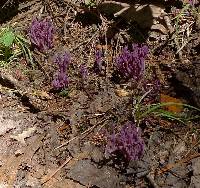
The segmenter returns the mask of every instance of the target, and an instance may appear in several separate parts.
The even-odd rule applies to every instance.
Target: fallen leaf
[[[160,6],[159,4],[158,6],[153,4],[135,4],[134,1],[131,3],[122,3],[114,1],[104,1],[104,2],[99,5],[98,6],[99,11],[108,15],[114,14],[116,17],[116,15],[124,18],[125,20],[130,21],[134,21],[138,23],[142,28],[150,28],[153,24],[155,20],[156,19],[161,16],[161,15],[164,11],[164,8],[161,2]],[[125,11],[121,11],[124,9],[125,7]]]
[[[116,89],[115,92],[116,95],[120,97],[125,97],[131,94],[129,93],[131,92],[129,92],[124,89]]]
[[[172,122],[162,119],[159,119],[159,125],[162,127],[171,127],[172,126]]]
[[[176,104],[163,107],[168,111],[176,113],[179,113],[183,111],[183,105],[180,104],[182,104],[182,101],[179,99],[169,96],[170,95],[161,94],[160,97],[160,102],[163,103],[167,103],[171,102],[175,103],[179,103],[180,105],[176,105]]]
[[[112,48],[112,46],[110,45],[104,45],[98,44],[97,46],[96,44],[96,49],[100,50],[104,50],[108,49],[111,50]]]
[[[65,134],[65,132],[67,132],[71,131],[71,129],[70,122],[66,122],[68,121],[64,122],[58,129],[58,132],[62,133],[60,134]]]
[[[47,92],[39,90],[36,90],[31,94],[39,98],[44,100],[45,99],[53,99],[51,97]]]
[[[11,135],[10,138],[14,139],[21,143],[21,144],[26,145],[25,140],[25,138],[27,138],[31,136],[32,133],[33,135],[34,131],[35,133],[36,127],[32,127],[34,128],[30,128],[26,131],[24,131],[20,134],[16,135]]]

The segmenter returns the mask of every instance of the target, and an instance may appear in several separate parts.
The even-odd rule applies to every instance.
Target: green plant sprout
[[[24,37],[19,34],[16,34],[11,28],[7,27],[5,28],[0,28],[0,66],[3,66],[13,61],[23,54],[24,55],[25,55],[27,61],[31,63],[32,66],[34,66],[32,56],[29,47],[30,44],[29,43]]]
[[[65,89],[61,91],[60,90],[59,95],[62,97],[68,97],[69,95],[69,90]]]
[[[195,17],[197,17],[199,14],[199,8],[197,8],[188,3],[184,3],[183,6],[183,7],[178,15],[173,18],[174,21],[175,19],[175,27],[177,35],[180,28],[180,23],[179,25],[181,17],[188,13],[190,13]]]
[[[89,8],[92,8],[97,6],[96,0],[85,0],[85,6]]]
[[[151,90],[147,92],[143,95],[143,96],[138,99],[140,100],[136,100],[136,104],[134,106],[133,113],[132,113],[134,118],[137,125],[138,127],[140,124],[140,122],[149,116],[153,115],[159,117],[168,119],[173,121],[177,121],[184,124],[189,121],[200,118],[200,116],[198,115],[190,117],[187,117],[182,114],[183,113],[179,114],[165,110],[164,111],[163,107],[175,105],[177,106],[181,106],[186,109],[189,109],[194,110],[200,112],[200,109],[193,106],[187,104],[171,102],[161,103],[152,104],[148,105],[144,105],[142,104],[142,100],[149,94]]]

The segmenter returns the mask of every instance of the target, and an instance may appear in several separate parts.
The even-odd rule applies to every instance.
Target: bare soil
[[[123,45],[142,41],[148,45],[150,52],[146,62],[147,69],[153,70],[161,81],[161,93],[170,96],[200,109],[200,57],[199,16],[190,15],[186,21],[181,22],[183,28],[190,30],[185,47],[178,46],[173,34],[161,17],[160,13],[153,12],[162,9],[166,11],[172,27],[174,26],[173,15],[170,8],[182,9],[180,5],[159,3],[152,1],[150,5],[156,5],[160,8],[144,10],[136,16],[130,16],[115,18],[110,10],[104,12],[103,5],[98,8],[82,8],[82,2],[45,0],[43,1],[33,0],[31,1],[15,1],[1,2],[2,6],[0,13],[0,22],[2,26],[10,26],[27,36],[27,29],[34,17],[51,18],[56,29],[54,48],[44,53],[31,49],[36,67],[32,68],[28,61],[23,57],[8,65],[0,68],[0,188],[8,187],[25,188],[82,188],[86,187],[113,188],[123,187],[128,188],[155,187],[172,187],[181,188],[185,187],[196,188],[200,187],[200,174],[199,170],[200,158],[199,138],[200,126],[199,120],[190,121],[185,124],[158,118],[152,119],[152,124],[142,125],[142,136],[145,141],[145,153],[141,160],[131,162],[124,166],[123,162],[117,163],[104,154],[106,141],[105,130],[111,128],[117,121],[120,125],[132,117],[133,109],[133,99],[134,93],[131,88],[129,82],[121,83],[113,79],[114,59]],[[69,51],[72,61],[69,69],[70,81],[66,96],[53,92],[51,84],[56,68],[53,58],[56,53]],[[104,53],[105,63],[102,74],[96,74],[94,70],[95,52],[97,48]],[[88,79],[82,79],[79,72],[79,67],[82,63],[88,67],[89,73]],[[177,35],[185,40],[185,32],[181,32]],[[143,15],[150,10],[151,16]],[[160,25],[153,23],[160,20]],[[187,110],[188,115],[193,113]],[[144,18],[138,19],[142,14]],[[188,24],[193,24],[189,28]]]

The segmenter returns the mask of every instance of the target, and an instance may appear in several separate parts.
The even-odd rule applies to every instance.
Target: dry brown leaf
[[[182,101],[179,99],[163,94],[161,94],[160,97],[160,102],[162,103],[166,103],[170,102],[182,104]],[[174,105],[176,104],[172,105],[163,107],[168,111],[176,113],[179,113],[183,111],[183,106],[181,105]]]
[[[124,16],[127,19],[133,20],[137,22],[142,28],[151,28],[151,27],[154,23],[156,18],[160,17],[161,15],[164,11],[164,9],[158,6],[154,5],[137,5],[136,3],[136,5],[130,8]]]
[[[152,12],[152,14],[153,18],[157,18],[161,16],[161,15],[164,11],[164,7],[158,6],[151,4],[153,5],[150,4],[149,6]]]
[[[31,94],[42,99],[52,99],[52,97],[45,91],[40,90],[36,90]]]
[[[112,46],[110,45],[104,45],[98,44],[97,46],[96,44],[96,48],[99,50],[101,50],[112,49]]]
[[[131,94],[129,93],[131,92],[129,92],[124,89],[116,89],[115,92],[116,95],[120,97],[125,97]]]
[[[161,3],[159,6],[151,4],[143,4],[145,5],[130,3],[121,3],[117,1],[104,1],[103,4],[98,5],[98,8],[100,11],[101,12],[109,15],[112,14],[123,17],[126,20],[130,21],[134,21],[138,23],[142,28],[150,28],[153,24],[156,18],[160,17],[161,15],[164,11],[163,5]],[[126,11],[121,11],[124,9]]]

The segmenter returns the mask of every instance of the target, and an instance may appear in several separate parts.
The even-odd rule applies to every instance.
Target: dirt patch
[[[9,26],[30,41],[26,43],[28,51],[24,51],[9,63],[5,61],[6,57],[1,57],[0,70],[0,187],[43,188],[50,187],[81,188],[88,187],[109,188],[122,187],[127,188],[136,187],[198,187],[199,181],[198,165],[199,161],[199,112],[196,107],[200,107],[199,97],[200,93],[199,83],[200,79],[199,58],[198,14],[194,14],[199,5],[184,4],[180,1],[175,2],[159,3],[152,0],[148,6],[144,1],[139,7],[132,3],[120,4],[116,2],[97,4],[92,1],[85,4],[79,1],[75,2],[57,1],[52,0],[44,1],[33,1],[11,3],[16,8],[10,13],[1,18],[2,27]],[[54,28],[52,44],[45,42],[37,46],[38,41],[30,37],[31,22],[34,18],[36,31],[38,35],[42,33],[41,25],[50,21]],[[131,158],[139,147],[143,153],[136,161]],[[119,5],[124,6],[129,12],[117,13]],[[1,13],[13,8],[4,2]],[[126,124],[135,126],[134,130],[126,131]],[[165,106],[164,102],[176,103],[170,108]],[[17,49],[17,43],[11,47],[11,52]],[[30,51],[32,59],[26,55]],[[112,148],[107,147],[109,140]],[[42,51],[40,47],[45,47],[46,51]],[[159,96],[165,96],[165,101]],[[182,16],[181,11],[186,11]]]

